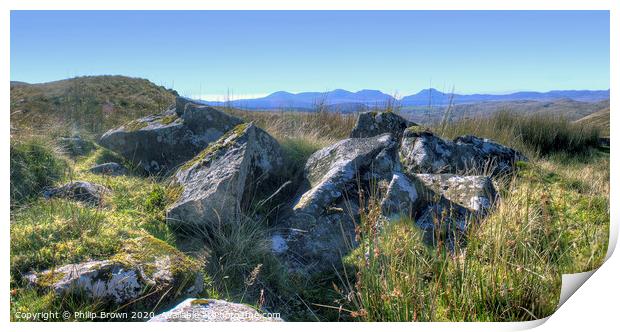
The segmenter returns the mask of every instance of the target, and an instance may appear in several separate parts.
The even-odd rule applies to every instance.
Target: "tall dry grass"
[[[475,135],[481,137],[488,138],[517,149],[530,156],[540,156],[549,155],[557,152],[580,153],[597,146],[601,132],[598,128],[584,124],[571,122],[562,117],[540,114],[525,116],[507,111],[503,111],[484,118],[468,119],[452,122],[446,122],[436,126],[436,131],[439,135],[450,138],[462,135]]]

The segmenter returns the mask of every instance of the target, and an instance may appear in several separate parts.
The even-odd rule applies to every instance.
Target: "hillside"
[[[487,102],[455,105],[450,110],[450,119],[455,120],[487,117],[501,111],[509,111],[517,114],[526,115],[533,115],[537,114],[541,115],[560,116],[568,120],[573,121],[584,117],[606,108],[609,108],[609,100],[605,100],[597,102],[586,102],[567,99],[562,99],[554,101],[533,101],[529,100],[493,102]],[[423,123],[434,123],[442,120],[448,107],[434,107],[429,111],[429,107],[403,107],[400,112],[410,120]]]
[[[595,126],[601,129],[604,136],[609,136],[610,132],[610,110],[609,106],[589,115],[579,119],[574,122],[579,123]]]
[[[200,306],[228,301],[277,314],[287,321],[511,321],[545,317],[554,312],[560,292],[560,275],[596,269],[603,261],[607,246],[609,219],[609,153],[595,148],[599,132],[553,116],[527,117],[545,105],[541,104],[522,114],[494,113],[484,117],[458,118],[442,126],[416,127],[388,108],[362,114],[344,114],[329,111],[305,112],[257,112],[224,107],[204,107],[179,96],[172,104],[174,93],[144,80],[121,77],[90,77],[43,84],[11,84],[11,122],[16,127],[11,140],[10,280],[12,321],[27,320],[18,314],[35,309],[41,312],[146,312],[150,316],[100,317],[94,320],[134,320],[158,319],[182,303]],[[106,285],[106,294],[96,294],[80,287],[76,280],[96,280]],[[71,129],[91,137],[58,139],[54,134]],[[452,231],[435,225],[453,225],[458,220],[476,221],[464,229]],[[113,271],[126,271],[128,283],[115,287]],[[455,184],[464,181],[475,190],[461,193]],[[90,147],[73,151],[66,142]],[[43,130],[34,135],[25,135],[34,126]],[[91,320],[74,314],[68,320]],[[546,106],[547,111],[563,108],[555,104]],[[130,114],[148,114],[152,116],[130,118]],[[487,207],[469,202],[490,202]],[[458,160],[473,160],[472,166]]]
[[[46,131],[50,128],[58,129],[57,123],[62,130],[71,132],[78,128],[89,133],[96,134],[134,118],[157,112],[171,104],[174,100],[176,92],[157,85],[145,79],[120,76],[109,76],[86,76],[38,84],[30,84],[22,82],[11,82],[10,102],[11,120],[11,135],[19,135],[25,132],[37,132]]]

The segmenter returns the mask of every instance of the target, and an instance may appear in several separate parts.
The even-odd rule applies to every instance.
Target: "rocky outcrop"
[[[191,159],[210,143],[218,139],[225,133],[243,121],[241,119],[207,106],[198,105],[188,100],[178,97],[175,107],[157,115],[153,115],[135,120],[118,128],[106,132],[99,140],[101,145],[121,155],[129,161],[138,165],[148,172],[153,173],[165,172],[172,169],[186,161]],[[182,112],[178,108],[183,107]]]
[[[99,174],[111,176],[117,176],[126,175],[128,171],[125,167],[117,163],[113,162],[110,162],[97,165],[90,168],[89,171],[94,174]]]
[[[278,315],[274,315],[267,313],[262,313],[255,309],[247,305],[238,303],[233,303],[221,300],[188,298],[172,309],[156,316],[150,319],[149,322],[282,322]]]
[[[417,226],[421,228],[426,242],[433,244],[443,241],[449,248],[453,249],[458,245],[463,245],[466,239],[466,233],[471,224],[477,222],[484,217],[496,202],[498,195],[490,177],[484,176],[463,176],[451,174],[417,174],[415,177],[423,189],[421,193],[422,198],[426,203],[426,207],[420,210],[414,219]]]
[[[120,254],[105,260],[94,260],[81,263],[65,265],[54,269],[27,275],[26,278],[31,286],[53,290],[60,298],[72,295],[82,296],[109,304],[119,305],[129,303],[139,298],[141,305],[154,304],[160,301],[164,302],[173,299],[176,294],[190,296],[200,293],[203,287],[203,277],[198,264],[175,249],[159,240],[149,237],[144,237],[131,240],[125,245]]]
[[[110,190],[103,186],[98,184],[82,181],[74,181],[76,182],[71,182],[57,188],[53,188],[46,190],[43,194],[46,199],[55,198],[64,198],[83,202],[92,205],[101,205],[106,194],[109,194]]]
[[[517,151],[487,139],[479,138],[471,135],[458,137],[452,141],[446,140],[418,127],[413,127],[405,130],[402,140],[400,154],[403,165],[409,173],[432,173],[487,174],[497,175],[510,173],[513,169],[516,161],[527,159]]]
[[[396,157],[397,144],[389,133],[370,138],[353,138],[341,141],[333,145],[320,150],[311,155],[305,166],[305,183],[302,188],[300,196],[296,201],[290,214],[278,232],[272,236],[272,249],[286,261],[289,267],[297,272],[313,272],[341,266],[340,258],[355,247],[355,225],[359,215],[359,189],[366,190],[376,181],[389,181],[393,170],[398,168]]]
[[[350,135],[351,138],[356,138],[373,137],[381,134],[390,133],[395,139],[400,139],[404,130],[409,127],[415,125],[415,124],[392,112],[366,112],[364,113],[360,113],[358,117],[355,125]]]
[[[210,145],[191,160],[181,166],[174,176],[176,182],[181,188],[182,193],[176,202],[168,209],[167,218],[170,225],[176,226],[209,225],[215,222],[223,222],[238,219],[243,206],[251,201],[255,193],[264,189],[269,183],[269,179],[278,176],[283,166],[283,162],[281,149],[277,141],[264,131],[252,124],[241,124],[230,131],[223,137]]]

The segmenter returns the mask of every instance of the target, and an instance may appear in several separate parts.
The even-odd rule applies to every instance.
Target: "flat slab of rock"
[[[64,198],[79,201],[93,205],[101,205],[102,202],[105,195],[110,193],[110,190],[101,185],[84,181],[74,181],[66,184],[60,187],[49,189],[43,192],[44,197],[48,199],[53,198]]]
[[[487,139],[479,138],[471,135],[458,137],[452,141],[441,138],[428,131],[422,130],[418,127],[412,127],[405,130],[401,145],[400,154],[403,165],[408,173],[427,173],[490,174],[494,175],[507,174],[513,171],[516,161],[528,159],[517,151]]]
[[[270,178],[279,174],[283,166],[283,161],[281,149],[277,141],[264,131],[252,124],[241,124],[198,154],[195,158],[182,165],[175,175],[175,182],[182,187],[182,193],[178,200],[168,209],[167,217],[169,225],[178,226],[206,225],[238,219],[242,207],[253,195]]]
[[[356,138],[373,137],[382,134],[388,133],[397,139],[401,138],[405,129],[415,124],[392,112],[366,112],[359,114],[355,125],[350,135],[351,138]]]
[[[149,322],[282,322],[282,319],[271,314],[267,313],[262,313],[246,304],[234,303],[221,300],[188,298],[172,309],[156,316],[150,319]]]
[[[109,260],[98,260],[75,264],[69,264],[58,268],[27,276],[28,280],[34,285],[45,287],[46,286],[50,287],[55,291],[57,295],[62,296],[70,293],[83,294],[89,298],[108,300],[114,303],[120,304],[136,298],[141,294],[142,289],[145,285],[141,282],[138,271],[130,268],[118,262],[114,262]]]
[[[199,264],[184,256],[175,249],[159,240],[149,237],[130,240],[123,249],[122,253],[106,260],[95,260],[74,264],[68,264],[54,269],[27,275],[26,278],[31,286],[53,290],[60,298],[69,295],[77,295],[113,304],[124,304],[140,298],[142,304],[172,299],[171,294],[177,293],[191,296],[201,292],[203,287],[203,278]]]
[[[193,103],[188,100],[181,98],[177,100],[176,107],[183,107],[182,111],[175,108],[170,109],[160,114],[144,117],[107,132],[101,137],[99,143],[103,146],[122,155],[125,159],[138,165],[148,172],[152,173],[165,172],[191,159],[210,143],[218,139],[228,131],[243,121],[240,119],[210,107]]]
[[[112,176],[118,176],[125,175],[128,173],[127,169],[123,166],[117,163],[113,162],[108,162],[110,163],[105,163],[93,166],[88,170],[94,174],[100,174]]]

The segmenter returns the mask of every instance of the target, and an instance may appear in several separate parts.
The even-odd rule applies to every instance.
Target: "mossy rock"
[[[165,242],[148,235],[145,235],[127,240],[121,250],[115,255],[106,260],[90,261],[74,264],[70,264],[38,273],[28,274],[26,278],[30,284],[44,290],[53,290],[58,298],[73,297],[78,296],[85,305],[99,303],[112,310],[119,307],[125,310],[150,309],[159,303],[164,305],[180,297],[196,296],[202,293],[204,281],[201,264]]]

